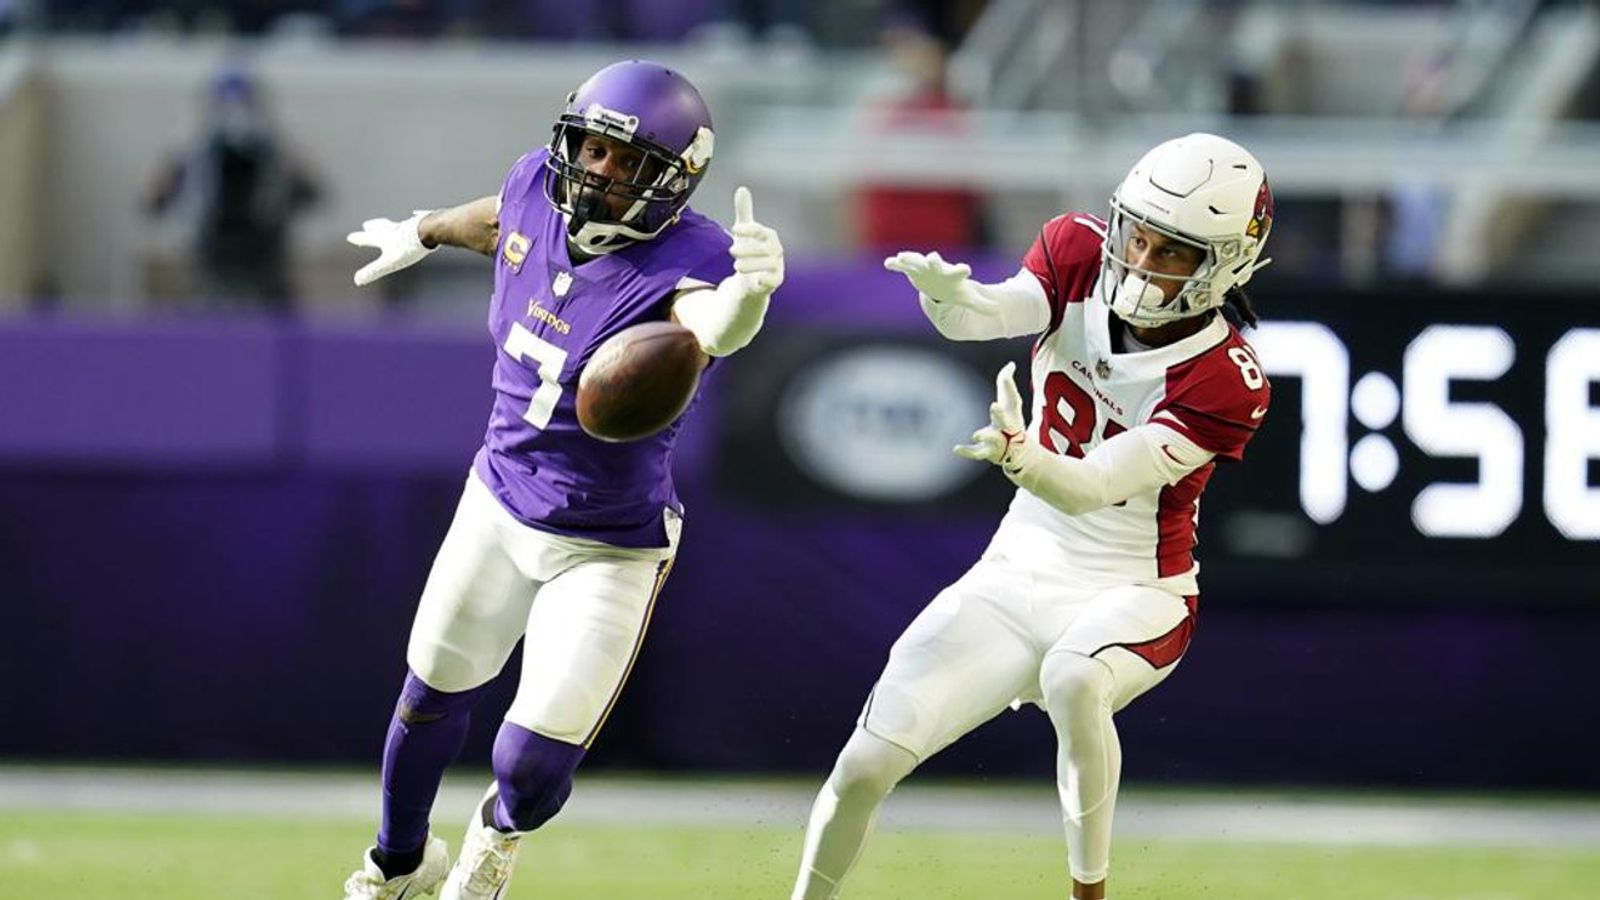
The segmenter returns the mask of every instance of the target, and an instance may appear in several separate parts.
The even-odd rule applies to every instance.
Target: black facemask
[[[568,237],[575,237],[585,223],[597,221],[607,221],[609,217],[603,190],[587,187],[578,187],[577,195],[572,204],[573,212],[568,223]]]

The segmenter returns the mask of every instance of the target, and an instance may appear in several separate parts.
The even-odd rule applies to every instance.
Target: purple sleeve
[[[715,285],[734,273],[733,261],[727,250],[731,243],[731,239],[721,241],[717,249],[692,265],[685,273],[685,277],[694,279]]]
[[[548,149],[540,148],[523,156],[511,167],[504,180],[499,194],[502,205],[521,198],[536,181],[536,176],[542,171],[545,159],[548,155]]]

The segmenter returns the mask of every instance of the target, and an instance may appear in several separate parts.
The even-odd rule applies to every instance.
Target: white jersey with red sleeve
[[[1031,368],[1033,400],[1028,432],[1045,450],[1080,457],[1114,434],[1147,424],[1168,427],[1215,457],[1173,484],[1082,515],[1068,516],[1027,491],[1019,490],[995,538],[993,549],[1022,554],[1046,553],[1062,558],[1072,570],[1095,582],[1158,584],[1187,595],[1197,592],[1195,556],[1199,498],[1219,459],[1237,461],[1265,415],[1271,388],[1249,343],[1221,314],[1198,332],[1172,344],[1138,352],[1114,352],[1112,318],[1099,286],[1104,222],[1087,214],[1067,214],[1047,222],[1023,263],[1040,280],[1051,308],[1049,328],[1036,341]]]

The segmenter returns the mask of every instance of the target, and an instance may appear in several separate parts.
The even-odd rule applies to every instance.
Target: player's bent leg
[[[428,684],[440,690],[458,692],[481,686],[501,671],[519,639],[539,585],[520,570],[507,548],[503,532],[509,517],[474,474],[468,478],[454,518],[432,566],[415,617],[407,648],[407,664]]]
[[[448,854],[445,841],[434,838],[428,840],[421,863],[410,873],[390,877],[383,872],[374,855],[375,848],[369,848],[363,862],[363,866],[348,877],[344,886],[344,900],[399,900],[424,897],[433,893],[444,878],[449,865]]]
[[[441,900],[488,900],[501,897],[509,885],[522,836],[544,824],[558,812],[571,794],[573,775],[585,752],[581,747],[544,737],[510,722],[504,722],[497,737],[492,757],[496,780],[470,820],[459,858],[446,881]]]
[[[519,688],[505,719],[539,735],[585,748],[594,741],[622,691],[638,655],[654,611],[656,600],[669,572],[672,558],[659,555],[628,555],[612,552],[583,559],[545,584],[528,615]]]
[[[459,753],[466,737],[471,711],[482,694],[482,688],[453,693],[435,690],[413,673],[408,673],[386,737],[382,774],[383,790],[382,820],[372,858],[388,878],[409,873],[424,862],[430,814],[445,770]]]
[[[445,769],[460,751],[480,689],[501,668],[517,640],[536,586],[522,577],[496,537],[496,503],[476,477],[470,477],[432,570],[415,619],[407,656],[410,669],[387,731],[383,761],[383,814],[373,858],[388,878],[406,874],[424,862],[429,814]]]
[[[1085,612],[1075,619],[1047,654],[1040,670],[1040,691],[1058,737],[1058,787],[1062,804],[1075,897],[1100,898],[1109,866],[1112,822],[1121,769],[1121,750],[1112,714],[1166,678],[1184,653],[1193,629],[1193,601],[1145,585],[1111,589],[1093,598]]]
[[[906,749],[923,761],[1005,709],[1015,698],[1032,692],[1040,655],[1023,626],[1034,582],[1026,572],[1003,562],[984,558],[924,608],[892,646],[885,668],[872,690],[858,722],[866,731]]]
[[[828,783],[819,794],[808,828],[802,865],[793,896],[802,900],[833,897],[861,852],[879,806],[891,788],[918,764],[996,714],[1029,689],[1038,669],[1038,654],[1015,618],[1026,611],[1032,583],[1024,571],[987,558],[932,600],[899,638]]]
[[[1058,738],[1057,777],[1068,841],[1069,866],[1074,881],[1084,886],[1104,882],[1109,865],[1111,823],[1121,766],[1121,750],[1110,711],[1116,683],[1109,667],[1099,660],[1070,650],[1056,650],[1048,654],[1041,670],[1041,690]]]
[[[582,747],[545,737],[509,721],[502,724],[493,748],[493,767],[498,789],[497,801],[490,817],[494,827],[503,832],[527,832],[535,830],[558,813],[571,794],[574,773],[585,753]]]
[[[488,900],[502,896],[512,874],[521,837],[555,816],[571,792],[573,773],[615,703],[636,658],[671,561],[670,551],[624,551],[596,546],[571,548],[565,568],[542,585],[525,622],[524,661],[519,688],[497,738],[494,753],[496,781],[469,823],[461,853],[445,884],[441,900]]]
[[[858,727],[846,744],[814,804],[807,827],[800,870],[791,900],[833,900],[845,876],[858,860],[882,803],[895,785],[913,770],[919,761],[911,752]]]

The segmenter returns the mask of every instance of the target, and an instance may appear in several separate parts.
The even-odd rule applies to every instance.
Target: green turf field
[[[0,896],[22,900],[333,900],[370,834],[366,824],[248,817],[21,812],[0,811]],[[1115,847],[1112,897],[1158,900],[1475,900],[1591,900],[1600,894],[1600,849],[1405,849],[1129,841]],[[800,840],[799,829],[655,828],[564,826],[558,820],[527,843],[508,900],[655,900],[786,899]],[[899,831],[875,837],[845,896],[862,900],[1038,900],[1065,897],[1063,850],[1058,841],[1037,837]]]

